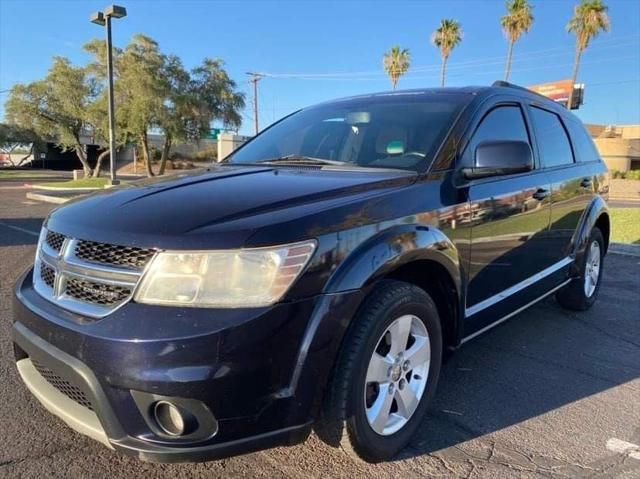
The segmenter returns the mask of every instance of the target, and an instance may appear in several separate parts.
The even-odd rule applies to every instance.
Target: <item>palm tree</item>
[[[407,72],[410,66],[410,53],[408,49],[402,49],[397,45],[392,47],[389,51],[384,54],[383,59],[383,66],[392,83],[392,89],[395,91],[399,78]]]
[[[445,77],[446,63],[449,56],[453,49],[461,42],[463,34],[460,23],[452,19],[443,19],[437,29],[432,35],[432,41],[434,45],[440,49],[442,58],[441,73],[441,86],[444,86],[445,82]]]
[[[507,14],[501,18],[500,23],[509,43],[508,48],[507,60],[505,70],[504,80],[508,81],[511,69],[512,57],[514,44],[523,34],[528,32],[533,22],[532,8],[526,0],[507,0],[506,4]]]
[[[577,78],[579,62],[583,51],[587,48],[589,41],[597,36],[600,32],[609,30],[610,24],[607,14],[608,7],[600,0],[582,0],[580,4],[575,7],[573,16],[567,25],[567,31],[576,35],[576,46],[571,85],[572,86],[567,106],[570,110],[572,104],[574,92],[574,86]]]

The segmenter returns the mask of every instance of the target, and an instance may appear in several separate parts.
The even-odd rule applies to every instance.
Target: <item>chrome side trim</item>
[[[573,262],[573,258],[569,256],[528,278],[504,290],[499,293],[476,304],[470,307],[465,309],[465,317],[469,317],[507,298],[520,291],[541,280]]]
[[[461,345],[468,341],[485,332],[509,319],[515,315],[523,311],[529,307],[547,297],[563,287],[573,280],[570,278],[565,281],[544,294],[523,306],[505,316],[491,324],[475,332],[470,335],[465,337],[461,341]]]

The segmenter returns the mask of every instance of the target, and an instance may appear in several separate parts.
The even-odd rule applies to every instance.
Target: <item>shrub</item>
[[[192,155],[193,159],[197,161],[217,161],[217,149],[211,148],[201,150],[197,152]]]
[[[622,172],[617,170],[611,170],[610,173],[611,174],[611,178],[616,179],[639,180],[640,180],[640,170],[631,170],[626,172]]]

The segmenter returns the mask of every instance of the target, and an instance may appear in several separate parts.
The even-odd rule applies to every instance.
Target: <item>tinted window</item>
[[[582,162],[595,161],[599,160],[599,154],[590,135],[584,126],[579,121],[570,121],[566,122],[571,138],[575,153],[578,161]]]
[[[395,168],[411,170],[423,170],[431,160],[461,108],[473,98],[469,94],[400,94],[375,96],[332,102],[302,110],[288,117],[262,133],[225,160],[232,163],[251,163],[290,156],[302,156],[339,162],[351,168],[358,167]]]
[[[567,134],[562,124],[558,115],[536,107],[532,107],[531,111],[533,124],[536,135],[542,166],[549,167],[573,163],[573,155]]]
[[[476,147],[481,143],[485,141],[514,140],[529,142],[529,138],[521,109],[517,106],[500,106],[490,111],[484,118],[476,130],[463,155],[462,160],[464,166],[471,166],[473,163],[473,157]]]

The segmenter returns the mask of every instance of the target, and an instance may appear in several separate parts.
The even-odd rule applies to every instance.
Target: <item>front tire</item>
[[[567,309],[578,311],[584,311],[589,309],[595,303],[600,288],[602,277],[603,264],[605,253],[605,244],[603,236],[600,230],[595,226],[591,232],[580,267],[580,276],[571,281],[567,286],[556,293],[556,298],[559,304]]]
[[[370,295],[347,332],[329,386],[318,431],[321,438],[333,445],[338,445],[346,452],[370,462],[376,462],[390,459],[406,446],[424,417],[430,399],[435,392],[442,360],[442,338],[440,321],[435,303],[427,293],[413,285],[397,281],[383,281]]]

